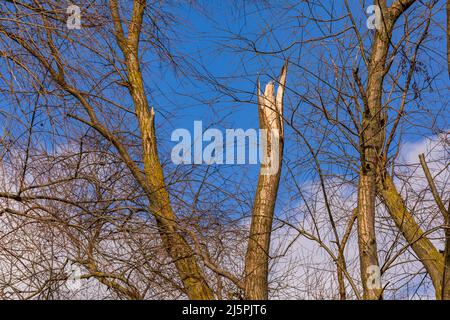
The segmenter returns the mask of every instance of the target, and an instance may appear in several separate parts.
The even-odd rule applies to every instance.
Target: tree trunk
[[[176,221],[176,216],[172,208],[157,150],[156,135],[154,125],[154,110],[150,110],[145,92],[138,56],[138,47],[143,15],[145,8],[145,1],[134,1],[132,20],[128,28],[129,35],[125,37],[116,1],[111,0],[110,4],[114,23],[117,41],[123,53],[127,70],[129,89],[134,104],[142,141],[144,167],[146,182],[149,191],[147,195],[150,203],[150,211],[156,218],[159,232],[163,241],[166,250],[174,262],[187,294],[190,299],[199,300],[213,300],[214,296],[209,286],[190,246],[181,234]]]
[[[370,60],[368,67],[368,75],[366,92],[361,87],[364,103],[362,126],[360,134],[360,159],[361,163],[358,193],[358,243],[359,243],[361,276],[365,299],[380,299],[382,292],[380,279],[376,279],[379,275],[380,270],[378,261],[375,231],[375,222],[376,190],[379,168],[384,166],[383,149],[386,132],[387,117],[382,105],[383,83],[386,72],[386,61],[390,46],[393,29],[396,21],[406,9],[413,4],[416,0],[397,0],[388,8],[385,1],[376,1],[376,5],[380,6],[381,17],[380,26],[375,33]],[[371,282],[375,279],[378,283]]]
[[[283,99],[286,80],[287,68],[287,63],[283,66],[279,82],[279,86],[276,97],[274,95],[274,83],[267,84],[264,95],[260,95],[260,86],[258,81],[258,106],[260,125],[264,136],[267,131],[267,138],[262,147],[264,159],[260,169],[258,184],[255,196],[249,239],[245,262],[245,298],[249,300],[268,300],[268,272],[270,241],[273,217],[281,172],[282,157],[284,140],[283,123]]]
[[[389,49],[393,23],[386,8],[382,8],[383,22],[380,29],[376,30],[368,72],[368,78],[364,107],[362,130],[360,134],[360,158],[361,163],[358,193],[358,238],[360,257],[360,272],[365,299],[380,299],[382,292],[379,279],[374,283],[370,282],[369,275],[379,271],[375,227],[376,197],[376,190],[377,168],[380,164],[381,156],[385,134],[385,126],[382,107],[382,89],[385,71],[387,54]]]
[[[427,181],[432,193],[434,199],[439,209],[442,214],[444,222],[445,245],[444,256],[444,271],[443,271],[441,295],[443,300],[450,300],[450,210],[445,208],[444,203],[441,198],[438,191],[433,178],[426,162],[424,154],[419,155],[420,162],[426,177]]]
[[[364,295],[364,299],[379,299],[381,296],[381,290],[380,279],[378,279],[379,265],[377,253],[375,226],[375,192],[374,188],[375,182],[375,177],[369,173],[361,172],[359,185],[358,200],[358,241],[360,256],[361,277]]]
[[[442,299],[445,300],[450,300],[450,217],[447,217],[445,224],[445,242],[444,263],[445,263],[444,268],[443,282],[442,289]],[[450,211],[450,207],[449,209],[446,211]]]
[[[408,210],[401,196],[398,192],[391,177],[386,171],[382,180],[378,186],[378,192],[381,196],[383,201],[387,208],[396,225],[402,233],[404,237],[420,260],[426,269],[432,280],[436,293],[436,298],[439,299],[441,298],[443,271],[444,262],[443,257],[427,237],[411,215]]]

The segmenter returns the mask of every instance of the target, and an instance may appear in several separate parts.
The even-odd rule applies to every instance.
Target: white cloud
[[[285,255],[272,261],[273,265],[271,278],[279,292],[274,293],[274,298],[301,298],[306,299],[329,298],[338,298],[338,292],[336,276],[336,267],[328,254],[318,243],[299,235],[295,229],[286,226],[273,232],[271,251],[273,257],[288,250]],[[419,165],[419,154],[424,152],[431,171],[435,175],[439,172],[436,182],[440,190],[449,190],[450,176],[448,135],[428,137],[418,141],[403,144],[398,157],[398,170],[409,177],[407,184],[397,178],[396,183],[409,204],[415,206],[415,214],[420,221],[426,221],[425,229],[437,221],[428,221],[433,219],[429,212],[429,203],[425,204],[424,200],[432,200],[431,194],[417,198],[427,185],[423,172]],[[336,245],[332,242],[334,239],[318,183],[308,181],[301,186],[302,190],[314,195],[315,207],[315,215],[314,220],[308,214],[304,204],[298,204],[295,213],[290,212],[289,217],[285,216],[295,227],[303,229],[317,236],[315,222],[320,230],[321,240],[336,254]],[[406,252],[395,262],[408,262],[392,267],[383,276],[384,284],[389,283],[388,288],[397,288],[386,292],[387,297],[396,298],[418,298],[414,294],[424,275],[419,273],[423,267],[410,252]],[[356,188],[327,180],[327,192],[332,195],[330,199],[333,215],[337,221],[340,238],[356,202]],[[353,228],[353,234],[347,245],[345,253],[349,272],[355,283],[359,283],[359,256],[355,224]],[[395,227],[387,230],[384,222],[382,231],[378,220],[378,248],[380,252],[380,263],[390,256],[385,256],[393,244],[394,251],[405,244],[401,238],[399,243],[392,243],[392,236],[398,233]],[[434,291],[426,280],[422,288],[421,297],[434,298]],[[433,240],[439,249],[442,245],[439,241]],[[428,214],[420,215],[422,206]],[[347,285],[347,292],[351,294],[351,288]],[[417,204],[413,201],[422,201]],[[414,194],[410,193],[413,188]]]

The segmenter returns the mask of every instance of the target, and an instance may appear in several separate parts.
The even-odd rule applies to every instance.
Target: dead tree
[[[270,242],[274,212],[280,178],[281,172],[282,157],[284,140],[283,109],[283,101],[286,81],[287,69],[287,61],[281,71],[279,81],[279,86],[275,96],[274,82],[272,82],[266,85],[264,93],[261,94],[259,81],[258,84],[258,107],[260,126],[262,130],[262,135],[267,137],[262,145],[263,161],[260,171],[257,188],[255,196],[247,251],[245,261],[245,298],[251,300],[261,300],[268,299],[268,273]]]

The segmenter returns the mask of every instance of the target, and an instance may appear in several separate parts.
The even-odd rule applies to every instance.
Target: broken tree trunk
[[[279,81],[279,85],[276,97],[274,91],[274,83],[272,82],[266,85],[264,94],[260,94],[260,85],[258,80],[258,108],[262,142],[260,148],[260,154],[262,161],[254,203],[248,245],[245,262],[245,298],[249,300],[264,300],[268,299],[268,274],[270,239],[274,212],[281,172],[282,157],[284,140],[283,113],[283,100],[286,80],[287,68],[287,61],[282,69]]]

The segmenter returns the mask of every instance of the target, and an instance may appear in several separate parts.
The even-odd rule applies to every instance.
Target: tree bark
[[[144,168],[146,183],[151,191],[147,194],[150,204],[150,211],[155,216],[160,234],[165,247],[176,267],[185,289],[186,293],[190,299],[199,300],[213,300],[214,296],[197,262],[193,251],[185,239],[180,233],[176,220],[176,216],[172,208],[157,150],[157,144],[154,123],[154,110],[150,110],[145,92],[138,56],[138,48],[143,16],[146,5],[146,1],[134,1],[132,19],[128,28],[128,37],[125,36],[122,25],[116,0],[110,0],[110,6],[115,28],[116,38],[125,60],[129,85],[129,90],[132,97],[140,130],[142,143]]]
[[[360,177],[358,197],[358,241],[360,256],[361,279],[362,281],[364,296],[363,294],[364,299],[379,299],[382,293],[380,284],[378,279],[371,279],[370,276],[379,269],[379,265],[377,251],[375,227],[375,189],[374,191],[375,177],[371,174],[367,174],[362,172]],[[376,282],[371,283],[372,280]]]
[[[376,201],[376,189],[378,177],[378,168],[386,165],[383,156],[383,147],[386,134],[386,127],[387,119],[382,105],[383,83],[387,67],[386,62],[394,26],[396,21],[406,9],[412,5],[415,0],[397,0],[388,8],[386,1],[375,1],[376,5],[380,6],[381,16],[380,27],[376,30],[368,69],[367,87],[365,91],[361,88],[364,102],[364,108],[360,138],[360,159],[361,163],[358,193],[358,241],[359,245],[361,278],[365,299],[382,299],[381,281],[377,284],[370,282],[374,279],[368,276],[380,270],[378,260],[375,227]],[[357,71],[354,76],[357,80]]]
[[[450,300],[450,218],[448,214],[445,220],[445,240],[444,263],[444,269],[442,289],[442,299],[445,300]],[[448,210],[447,208],[448,213],[450,210],[450,205]]]
[[[385,71],[386,59],[390,44],[390,40],[393,24],[389,17],[387,8],[381,8],[383,17],[383,22],[380,29],[375,32],[375,37],[372,49],[371,59],[368,68],[368,80],[367,87],[364,99],[364,110],[362,124],[362,131],[360,135],[360,159],[361,163],[358,193],[358,214],[357,218],[358,226],[358,240],[360,256],[360,268],[363,290],[365,299],[377,299],[381,298],[381,288],[378,283],[369,284],[369,277],[372,270],[379,270],[376,239],[375,224],[376,202],[376,190],[377,168],[380,163],[384,137],[383,133],[385,129],[382,106],[382,89]]]
[[[274,83],[267,84],[263,95],[260,94],[260,86],[258,81],[258,106],[260,125],[260,129],[267,130],[267,141],[263,144],[264,156],[266,159],[261,166],[255,197],[248,245],[245,262],[245,298],[249,300],[268,300],[268,273],[270,241],[274,211],[280,179],[284,138],[283,111],[283,100],[286,80],[287,68],[287,62],[282,69],[279,81],[279,86],[276,97],[274,94]],[[278,154],[277,160],[272,157],[268,160],[266,155],[273,155]],[[269,168],[275,168],[277,169],[273,172]]]
[[[387,208],[396,225],[402,233],[404,237],[420,260],[426,269],[432,280],[436,293],[436,298],[441,299],[443,271],[444,262],[442,256],[428,238],[409,212],[401,196],[397,190],[392,179],[386,171],[378,186],[378,192]]]
[[[444,255],[444,269],[442,279],[442,288],[441,295],[443,300],[450,300],[450,210],[445,208],[444,203],[441,198],[438,191],[433,178],[426,162],[424,154],[419,155],[421,165],[425,174],[427,181],[432,193],[434,199],[443,217],[444,221],[445,246]]]

